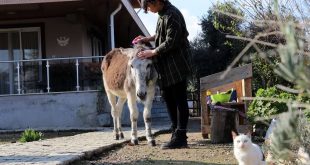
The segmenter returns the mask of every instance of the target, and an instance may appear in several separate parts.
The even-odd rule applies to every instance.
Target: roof
[[[129,0],[121,0],[124,5],[134,20],[137,24],[144,34],[146,36],[150,36],[150,34],[143,23],[140,18],[135,11],[133,7],[129,2]]]
[[[0,0],[0,5],[8,5],[25,4],[41,3],[45,3],[62,2],[79,1],[83,1],[81,0]],[[141,4],[140,6],[141,0],[129,0],[133,7],[136,8],[140,8]]]
[[[141,6],[141,0],[129,0],[133,7],[136,8],[140,8]]]
[[[79,0],[0,0],[0,5],[7,5],[22,4],[26,4],[41,3],[45,3],[60,2],[76,1],[81,1]]]
[[[90,0],[0,0],[0,20],[23,19],[27,19],[32,18],[36,16],[38,11],[42,10],[41,11],[41,17],[57,16],[63,15],[70,12],[74,13],[80,8],[85,8],[88,6],[83,6],[86,2],[90,2]],[[139,8],[140,6],[141,0],[118,0],[118,2],[114,0],[108,0],[117,3],[122,3],[129,13],[135,22],[141,30],[146,37],[150,35],[148,31],[143,23],[137,14],[134,8]],[[93,0],[91,4],[98,4],[98,6],[106,1],[102,0]]]

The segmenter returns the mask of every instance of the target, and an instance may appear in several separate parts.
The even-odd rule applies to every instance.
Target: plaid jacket
[[[169,2],[167,2],[162,10],[158,13],[159,15],[156,28],[155,43],[156,48],[155,50],[157,54],[153,59],[157,70],[159,74],[159,85],[162,87],[167,87],[182,81],[190,74],[191,68],[191,58],[191,54],[190,49],[189,42],[187,38],[188,34],[183,16],[180,11]]]

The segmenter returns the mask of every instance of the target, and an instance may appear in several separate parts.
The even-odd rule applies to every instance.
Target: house
[[[108,104],[105,99],[98,91],[102,90],[102,85],[100,69],[100,62],[104,54],[115,47],[130,47],[131,41],[136,35],[150,35],[134,9],[140,6],[140,0],[0,0],[0,129],[50,128],[63,127],[91,127],[105,125],[110,123],[107,108]]]

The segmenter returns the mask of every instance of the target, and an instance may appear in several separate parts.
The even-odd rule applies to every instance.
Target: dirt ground
[[[105,152],[99,155],[95,156],[90,160],[85,160],[78,162],[72,164],[75,165],[148,165],[152,164],[157,165],[169,165],[173,164],[198,165],[206,164],[217,165],[224,165],[238,164],[234,158],[233,153],[233,149],[232,144],[211,144],[209,140],[203,139],[200,132],[189,132],[188,135],[189,148],[182,149],[164,150],[160,150],[160,145],[169,140],[171,135],[169,134],[163,134],[156,136],[156,140],[157,146],[153,147],[148,146],[146,141],[139,141],[139,145],[135,146],[132,146],[128,144],[124,144],[121,146]]]
[[[206,164],[217,165],[227,165],[238,164],[234,158],[232,144],[213,144],[207,139],[203,139],[200,130],[200,120],[189,120],[189,129],[188,138],[189,148],[182,149],[164,150],[160,149],[161,145],[169,140],[172,134],[160,134],[155,137],[157,145],[154,147],[148,146],[146,140],[140,140],[138,146],[133,146],[126,143],[120,146],[107,150],[100,154],[92,157],[90,160],[82,160],[78,162],[72,163],[72,165],[169,165],[173,164],[198,165]],[[15,133],[13,134],[0,134],[0,145],[4,143],[14,143],[20,138],[20,133]],[[82,132],[50,132],[52,133],[44,132],[44,139],[46,139],[64,136],[69,136],[77,134]]]

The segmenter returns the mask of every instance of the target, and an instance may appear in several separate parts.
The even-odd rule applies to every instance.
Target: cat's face
[[[245,134],[247,135],[243,134],[237,135],[236,133],[232,133],[233,135],[234,147],[239,149],[242,150],[246,149],[250,146],[252,142],[251,143],[251,138],[250,134]]]

